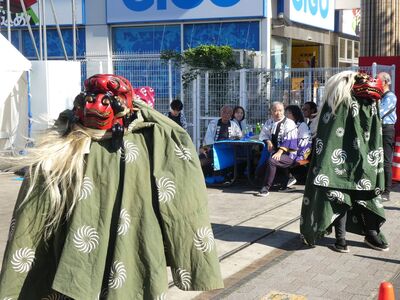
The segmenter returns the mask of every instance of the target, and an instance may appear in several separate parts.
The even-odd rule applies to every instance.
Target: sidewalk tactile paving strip
[[[291,294],[290,294],[282,292],[274,291],[271,292],[261,298],[261,300],[304,300],[308,299],[304,296]]]

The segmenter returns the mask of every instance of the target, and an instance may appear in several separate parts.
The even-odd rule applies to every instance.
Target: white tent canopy
[[[74,99],[81,90],[81,72],[80,61],[29,61],[18,51],[0,34],[0,151],[19,153],[35,140],[36,135],[51,126],[59,113],[68,108],[72,108]],[[68,78],[68,85],[64,82],[61,78]]]
[[[28,135],[28,125],[29,121],[28,112],[28,72],[31,67],[31,62],[24,57],[9,41],[0,34],[0,152],[3,150],[11,150],[14,152],[25,148]]]
[[[0,80],[1,84],[0,93],[0,106],[4,104],[4,102],[10,94],[16,84],[24,71],[28,71],[31,67],[31,62],[24,57],[4,36],[0,34]]]

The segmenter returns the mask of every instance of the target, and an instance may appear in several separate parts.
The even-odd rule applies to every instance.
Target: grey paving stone
[[[350,300],[354,295],[354,294],[342,291],[338,292],[329,292],[329,291],[323,295],[326,299],[339,300]]]
[[[298,294],[304,295],[308,298],[314,296],[322,297],[325,293],[326,295],[327,290],[323,288],[317,288],[306,286],[299,288]]]

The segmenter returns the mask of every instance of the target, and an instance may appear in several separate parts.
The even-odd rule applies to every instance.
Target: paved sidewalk
[[[259,299],[273,291],[304,296],[308,299],[376,299],[380,283],[384,281],[392,281],[398,298],[400,285],[400,247],[399,243],[400,237],[400,193],[396,192],[391,194],[392,200],[385,203],[387,221],[382,228],[390,243],[390,252],[380,252],[369,248],[365,245],[361,236],[350,234],[347,237],[351,252],[347,254],[337,253],[326,246],[335,242],[333,234],[321,240],[317,247],[311,248],[301,245],[296,248],[299,243],[299,239],[294,239],[288,242],[295,248],[268,261],[259,263],[252,273],[248,274],[232,285],[225,288],[221,293],[212,295],[203,294],[203,299]],[[400,185],[394,189],[400,192]],[[275,299],[289,299],[284,297]],[[274,197],[280,196],[275,193]]]
[[[351,253],[341,254],[328,249],[327,245],[335,242],[332,235],[321,240],[318,246],[311,249],[302,245],[299,238],[299,221],[296,219],[300,213],[303,186],[297,186],[291,193],[281,193],[273,192],[266,198],[254,197],[256,189],[236,187],[208,189],[210,217],[212,222],[219,256],[224,257],[228,253],[232,253],[221,261],[221,268],[225,283],[225,289],[209,292],[183,292],[174,287],[167,292],[168,299],[182,300],[189,299],[267,299],[266,295],[279,291],[284,295],[295,294],[300,299],[333,299],[376,299],[380,282],[387,280],[392,281],[396,289],[400,287],[400,246],[398,242],[400,238],[400,186],[396,186],[391,202],[385,202],[387,221],[382,228],[390,243],[390,252],[378,252],[367,247],[360,236],[347,234]],[[20,183],[14,174],[0,174],[0,256],[2,257],[7,237],[10,218]],[[273,299],[291,299],[283,297]]]

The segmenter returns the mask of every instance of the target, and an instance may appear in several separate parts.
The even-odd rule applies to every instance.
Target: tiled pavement
[[[271,291],[278,291],[290,294],[304,295],[308,299],[376,299],[380,283],[385,280],[393,283],[398,298],[399,296],[400,279],[398,275],[400,271],[400,193],[395,192],[392,196],[392,200],[385,203],[387,221],[382,228],[390,243],[390,252],[375,251],[364,244],[363,237],[348,233],[347,237],[351,253],[343,254],[332,251],[328,246],[334,242],[333,235],[322,239],[315,248],[309,248],[301,245],[298,250],[290,251],[259,267],[259,269],[243,278],[233,286],[226,288],[220,295],[216,295],[211,299],[260,299]]]
[[[322,239],[317,247],[311,249],[303,246],[298,238],[298,221],[293,224],[254,244],[220,263],[226,284],[225,289],[207,293],[182,292],[171,289],[167,299],[261,299],[272,291],[304,296],[308,299],[377,299],[379,284],[385,280],[392,281],[397,294],[400,284],[399,274],[400,270],[400,217],[400,186],[396,186],[397,191],[392,196],[392,201],[384,203],[386,210],[387,222],[382,228],[390,243],[390,252],[379,252],[366,247],[363,238],[352,234],[347,234],[351,252],[347,254],[340,254],[329,249],[327,245],[335,242],[331,236]],[[278,203],[285,198],[299,198],[296,203],[300,205],[301,186],[297,186],[299,192],[289,196],[283,193],[273,193],[267,198],[258,198],[253,196],[253,191],[246,189],[209,189],[209,199],[211,222],[220,227],[234,225],[243,218],[263,209],[270,203]],[[20,183],[14,174],[0,174],[0,256],[2,257],[6,241],[11,214]],[[232,243],[244,242],[236,240],[240,234],[236,230],[234,236],[221,235],[223,240],[217,238],[217,246],[222,250]],[[242,226],[241,230],[246,230],[245,235],[250,235],[261,228],[264,221],[257,223],[254,219],[251,226]],[[271,220],[281,221],[282,209],[271,213]],[[293,208],[286,213],[292,218]]]

